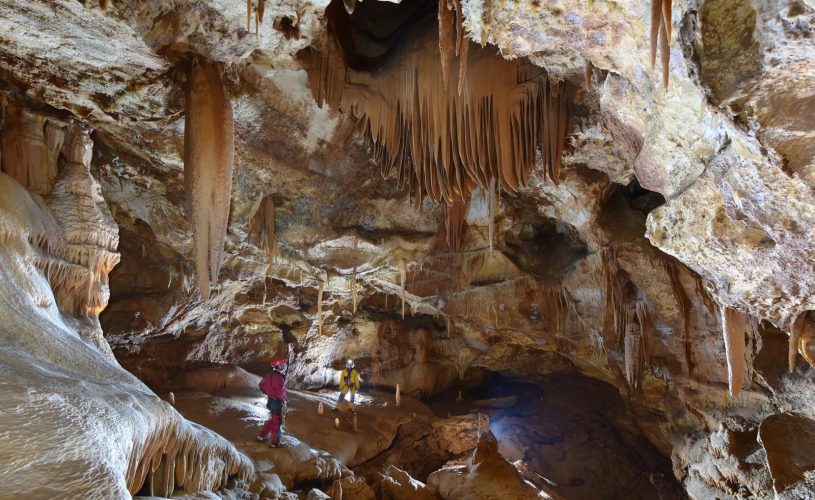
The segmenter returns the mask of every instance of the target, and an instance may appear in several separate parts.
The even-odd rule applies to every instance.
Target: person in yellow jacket
[[[342,371],[340,381],[340,394],[337,401],[337,405],[335,405],[334,411],[337,411],[337,407],[343,400],[349,391],[351,395],[350,400],[353,412],[355,399],[355,395],[360,386],[359,375],[358,371],[354,367],[354,360],[348,359],[346,363],[346,368]]]

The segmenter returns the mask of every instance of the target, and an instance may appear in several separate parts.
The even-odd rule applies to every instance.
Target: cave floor
[[[416,432],[417,422],[440,421],[449,417],[481,413],[489,416],[490,429],[498,439],[500,452],[510,461],[516,464],[528,480],[571,499],[686,498],[672,474],[670,461],[655,450],[625,416],[623,401],[611,387],[596,381],[573,376],[549,376],[535,384],[496,378],[471,391],[464,391],[462,400],[457,400],[457,390],[425,402],[404,394],[400,406],[396,407],[393,393],[366,390],[357,397],[357,432],[353,428],[353,414],[344,408],[337,412],[332,411],[338,392],[329,390],[320,392],[290,391],[283,437],[286,448],[276,450],[254,439],[268,416],[264,399],[254,388],[228,387],[211,394],[197,391],[175,391],[176,408],[188,419],[215,430],[282,478],[288,488],[301,479],[298,470],[301,465],[320,456],[316,450],[323,450],[336,457],[341,464],[362,473],[383,463],[393,463],[423,480],[426,473],[444,462],[433,459],[427,432]],[[428,446],[427,470],[422,471],[398,450],[407,442],[419,447]],[[317,414],[320,402],[324,408],[323,415]]]

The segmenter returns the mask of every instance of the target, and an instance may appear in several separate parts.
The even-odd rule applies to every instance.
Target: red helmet
[[[281,368],[286,365],[286,359],[281,357],[277,357],[272,359],[272,366],[275,368]]]

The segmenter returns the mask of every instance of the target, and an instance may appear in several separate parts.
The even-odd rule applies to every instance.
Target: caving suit
[[[346,394],[350,391],[351,393],[351,397],[350,401],[353,408],[355,399],[355,394],[359,388],[360,384],[359,379],[359,375],[356,369],[352,369],[350,374],[347,369],[344,369],[341,374],[340,383],[340,394],[337,401],[337,405],[342,402]]]
[[[271,432],[270,442],[276,445],[280,443],[281,430],[283,423],[283,411],[287,399],[284,374],[276,370],[274,370],[261,380],[259,387],[262,392],[267,395],[267,407],[270,412],[270,417],[260,432],[260,437],[264,437]]]

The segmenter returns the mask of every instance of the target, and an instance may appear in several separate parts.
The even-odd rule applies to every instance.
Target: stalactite
[[[682,284],[677,263],[671,257],[663,257],[663,265],[670,282],[672,292],[677,303],[678,308],[682,316],[683,328],[683,342],[685,358],[689,374],[693,374],[696,368],[696,366],[691,349],[692,344],[690,337],[690,317],[692,305],[691,301],[683,285]]]
[[[323,303],[324,283],[321,281],[318,288],[317,316],[318,326],[318,334],[322,336],[323,328]]]
[[[650,51],[651,67],[655,67],[657,48],[659,44],[661,60],[663,85],[667,88],[669,81],[670,51],[670,44],[672,25],[672,0],[651,0],[651,20]]]
[[[397,384],[396,386],[395,401],[395,405],[400,407],[401,403],[401,395],[400,384]]]
[[[446,206],[446,221],[447,241],[450,251],[455,253],[460,252],[465,225],[467,209],[467,202],[455,202]]]
[[[353,309],[354,316],[357,312],[358,298],[357,267],[358,266],[354,266],[352,273],[351,282],[351,289]],[[358,250],[358,246],[359,240],[355,235],[354,237],[352,246],[354,254],[357,254]]]
[[[265,12],[265,6],[266,0],[258,0],[257,4],[256,13],[256,32],[259,32],[259,27],[262,23]]]
[[[457,40],[455,35],[456,31],[454,13],[448,4],[448,0],[439,0],[438,5],[439,41],[439,46],[442,80],[446,88],[449,82],[449,74],[456,51]]]
[[[402,307],[401,311],[402,319],[406,318],[405,317],[405,293],[406,271],[406,262],[403,258],[399,262],[400,289],[401,302]]]
[[[800,313],[793,321],[790,327],[788,357],[788,371],[792,372],[795,370],[797,353],[799,340],[801,337],[806,313]]]
[[[469,43],[465,34],[463,9],[461,4],[461,0],[452,0],[456,16],[455,24],[456,28],[456,54],[459,58],[459,70],[457,90],[457,95],[461,96],[464,86],[469,48]]]
[[[218,490],[224,486],[231,477],[247,480],[253,472],[254,468],[251,462],[231,446],[227,447],[221,442],[203,433],[194,434],[188,423],[175,420],[160,427],[154,428],[146,440],[135,443],[130,455],[127,472],[125,476],[128,489],[134,496],[146,484],[151,496],[170,496],[177,487],[190,492]]]
[[[616,251],[612,248],[608,248],[603,251],[603,266],[606,283],[606,298],[604,328],[606,335],[613,345],[618,345],[624,341],[626,326],[627,311],[624,296],[625,277],[621,275],[620,269],[616,257]]]
[[[642,336],[634,332],[634,326],[632,321],[626,331],[624,343],[624,361],[626,378],[630,386],[634,389],[639,388],[640,379],[642,371],[643,359],[642,340]]]
[[[267,261],[269,265],[267,275],[271,277],[271,274],[277,252],[277,246],[275,234],[275,210],[274,201],[272,195],[267,195],[262,200],[257,210],[251,219],[248,230],[248,236],[261,246],[266,253]]]
[[[642,337],[642,343],[643,361],[646,366],[650,366],[651,359],[653,352],[652,341],[650,337],[651,329],[651,325],[650,318],[647,311],[645,303],[641,302],[637,302],[635,309],[637,318],[640,328],[640,333]]]
[[[585,68],[585,81],[586,91],[592,91],[593,64],[587,58]]]
[[[321,107],[326,104],[333,109],[339,109],[341,103],[348,70],[341,45],[337,37],[332,35],[332,28],[334,21],[333,16],[328,16],[328,25],[324,31],[317,47],[308,47],[298,54],[307,70],[309,85],[316,103]]]
[[[247,0],[246,8],[247,22],[247,32],[251,32],[251,24],[252,4],[252,0]]]
[[[100,9],[105,10],[107,10],[108,4],[108,0],[99,0],[99,5]]]
[[[24,109],[12,101],[8,101],[3,107],[3,132],[0,136],[1,162],[2,170],[30,190],[42,195],[49,194],[59,173],[58,159],[65,137],[65,129],[41,116]]]
[[[726,351],[729,391],[732,397],[736,397],[740,392],[744,381],[746,370],[745,352],[746,348],[745,339],[745,334],[747,330],[748,320],[747,315],[739,311],[723,305],[721,308],[723,333]]]
[[[265,276],[264,278],[264,288],[262,300],[262,305],[266,306],[267,296],[267,284]]]
[[[523,59],[508,61],[491,51],[469,46],[470,42],[463,37],[459,60],[451,62],[450,73],[458,66],[459,82],[445,81],[441,57],[428,57],[428,53],[438,53],[440,44],[438,32],[418,29],[411,42],[400,45],[386,61],[369,71],[347,71],[338,43],[323,39],[319,55],[313,48],[304,54],[312,91],[319,105],[327,101],[332,108],[351,109],[361,118],[360,129],[384,175],[395,173],[400,187],[407,188],[418,206],[423,198],[450,203],[463,200],[476,185],[486,190],[491,179],[495,179],[500,189],[513,193],[526,183],[539,149],[548,176],[557,184],[569,123],[566,84],[549,79],[544,71]],[[454,35],[444,36],[444,53],[449,54],[456,44]],[[442,1],[440,12],[450,13]]]
[[[495,220],[497,209],[495,178],[492,178],[489,183],[489,187],[487,192],[488,214],[489,219],[488,226],[489,252],[493,252],[495,234]]]
[[[203,299],[208,299],[210,295],[210,284],[217,282],[223,256],[226,233],[229,216],[234,150],[234,137],[233,118],[230,100],[222,81],[219,69],[212,63],[194,59],[187,84],[186,94],[185,145],[184,163],[186,200],[193,233],[195,260],[200,292]]]
[[[788,369],[792,373],[795,369],[797,353],[799,349],[809,364],[815,368],[815,364],[809,355],[808,350],[809,339],[814,332],[810,332],[808,327],[807,318],[810,311],[805,311],[798,314],[791,324],[790,329],[788,361]]]

